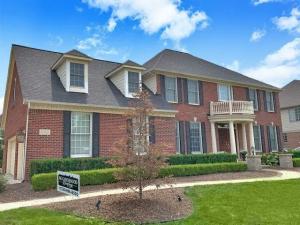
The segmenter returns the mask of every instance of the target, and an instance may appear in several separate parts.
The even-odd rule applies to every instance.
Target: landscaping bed
[[[18,184],[8,185],[5,192],[0,194],[0,203],[12,202],[16,201],[31,200],[41,198],[47,198],[59,196],[63,195],[54,189],[46,191],[42,191],[38,192],[32,190],[30,183],[24,182],[25,183]],[[221,173],[205,175],[184,177],[180,177],[172,178],[172,181],[176,183],[188,182],[197,181],[208,181],[223,180],[242,179],[253,178],[266,177],[270,177],[278,175],[278,173],[264,170],[260,171],[252,172],[249,171],[229,173]],[[108,184],[87,186],[81,187],[81,193],[85,193],[89,192],[98,191],[116,188],[120,188],[121,183],[114,183],[112,184]]]
[[[109,195],[93,198],[89,198],[83,199],[60,203],[56,203],[42,206],[40,207],[44,208],[70,213],[83,217],[95,217],[102,218],[109,221],[125,221],[137,223],[162,222],[175,220],[187,217],[192,213],[192,206],[191,202],[183,193],[183,189],[169,189],[165,190],[160,190],[144,192],[144,197],[141,201],[137,198],[137,194],[133,193],[116,195]],[[101,201],[101,205],[98,211],[95,205],[99,198]],[[180,196],[181,201],[178,201],[178,196]]]

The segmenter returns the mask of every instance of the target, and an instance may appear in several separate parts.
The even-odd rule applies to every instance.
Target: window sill
[[[195,154],[195,155],[199,154],[203,154],[203,152],[191,152],[191,154]]]
[[[178,104],[178,101],[174,102],[176,101],[166,101],[169,103],[174,104]]]
[[[69,88],[69,92],[84,93],[88,93],[88,90],[85,88],[74,87],[70,86]]]
[[[79,154],[81,155],[77,154],[76,155],[72,155],[69,157],[74,158],[88,158],[93,156],[90,154]]]
[[[200,104],[198,103],[188,103],[189,105],[196,106],[200,106]]]

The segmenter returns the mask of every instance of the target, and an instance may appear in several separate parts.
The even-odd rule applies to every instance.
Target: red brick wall
[[[17,69],[15,65],[14,64],[12,80],[9,96],[6,121],[4,131],[4,142],[5,146],[3,154],[3,171],[6,172],[6,158],[7,154],[8,140],[13,137],[16,136],[17,132],[25,130],[26,126],[27,106],[23,104],[23,97],[21,91],[20,83]],[[17,168],[18,148],[17,150],[18,143],[16,143],[15,166],[15,176],[16,174]],[[15,96],[15,102],[14,99],[14,86],[16,87]],[[15,86],[14,82],[16,78],[16,84]]]
[[[287,137],[287,142],[283,142],[284,147],[288,149],[290,149],[300,147],[300,132],[293,132],[289,133],[286,133]]]
[[[176,152],[176,138],[175,119],[173,118],[157,117],[156,116],[154,120],[155,132],[155,140],[156,140],[155,144],[162,146],[163,150],[164,153],[169,154],[175,154]]]
[[[244,87],[233,86],[232,88],[233,90],[233,99],[237,101],[247,101],[247,89]]]

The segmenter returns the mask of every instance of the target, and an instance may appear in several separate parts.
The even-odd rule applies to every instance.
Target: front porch
[[[248,101],[229,101],[225,102],[211,102],[210,109],[210,114],[209,118],[211,126],[211,133],[212,149],[213,153],[217,153],[219,151],[223,151],[231,153],[240,156],[240,152],[243,150],[247,151],[249,155],[255,155],[255,144],[253,127],[255,118],[253,103]]]

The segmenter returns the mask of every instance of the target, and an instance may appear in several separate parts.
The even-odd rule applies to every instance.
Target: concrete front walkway
[[[7,203],[0,204],[0,211],[4,211],[24,207],[37,206],[45,204],[60,202],[75,200],[86,198],[101,196],[108,195],[119,194],[131,192],[133,191],[129,189],[125,189],[117,188],[119,189],[114,189],[87,193],[81,194],[79,198],[70,196],[56,197],[43,199],[39,199],[24,201],[15,202]],[[160,189],[167,189],[171,187],[176,188],[180,188],[196,186],[203,185],[214,185],[218,184],[237,183],[241,183],[261,181],[274,181],[278,180],[299,179],[300,177],[300,172],[295,171],[281,170],[274,170],[268,169],[268,171],[272,171],[280,173],[276,176],[272,177],[261,178],[241,179],[229,180],[207,181],[197,181],[181,183],[176,183],[168,185],[163,185],[158,188]],[[153,185],[146,188],[145,190],[153,190],[157,189],[157,187]]]

